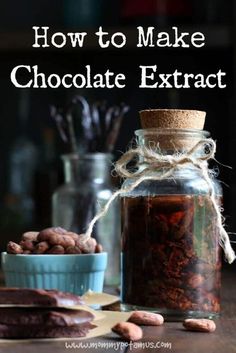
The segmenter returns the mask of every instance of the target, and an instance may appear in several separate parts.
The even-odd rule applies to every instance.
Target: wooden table
[[[120,352],[126,353],[131,352],[139,353],[144,352],[198,353],[236,353],[236,275],[234,271],[227,271],[223,273],[223,279],[222,302],[223,310],[221,318],[216,321],[217,329],[215,332],[210,334],[194,332],[188,332],[184,330],[181,323],[169,322],[160,327],[148,327],[144,328],[144,337],[141,342],[145,348],[130,346],[125,346],[126,343],[113,334],[91,340],[77,341],[69,340],[66,342],[45,342],[27,343],[23,342],[19,343],[8,343],[0,344],[0,353],[42,353],[89,352],[103,353]],[[73,346],[73,342],[76,344],[93,344],[93,348],[80,347],[70,348],[66,348],[66,344]],[[112,344],[117,345],[109,348],[105,348],[104,345]],[[156,345],[156,348],[146,348],[151,344]]]

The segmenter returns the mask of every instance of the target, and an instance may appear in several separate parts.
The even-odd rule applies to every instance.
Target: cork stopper
[[[152,128],[161,128],[182,129],[191,129],[202,130],[204,126],[205,120],[206,112],[202,111],[192,110],[165,109],[164,109],[152,109],[148,110],[144,110],[140,111],[141,124],[143,129]]]
[[[206,113],[202,111],[192,110],[164,109],[153,109],[149,110],[144,110],[140,112],[141,124],[142,125],[143,143],[147,146],[151,148],[150,146],[159,146],[164,151],[169,151],[173,150],[186,151],[193,147],[197,142],[203,138],[206,132],[202,131],[204,126]]]

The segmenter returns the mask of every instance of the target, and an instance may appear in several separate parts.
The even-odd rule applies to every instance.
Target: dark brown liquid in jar
[[[122,302],[130,305],[157,309],[161,308],[182,311],[196,311],[218,313],[220,309],[220,301],[219,297],[220,285],[221,261],[218,230],[216,224],[215,214],[212,208],[211,201],[208,195],[158,195],[160,196],[130,197],[122,197]]]

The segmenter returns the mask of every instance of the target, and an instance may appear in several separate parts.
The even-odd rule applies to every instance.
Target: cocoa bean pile
[[[131,197],[123,197],[122,204],[123,221],[122,230],[123,258],[122,301],[129,305],[157,309],[165,308],[175,312],[183,312],[194,311],[218,313],[220,309],[221,257],[220,248],[218,243],[219,235],[209,198],[207,195],[157,195],[159,196]]]
[[[30,231],[23,234],[19,243],[19,244],[12,241],[8,242],[7,247],[7,253],[12,254],[82,254],[101,253],[103,250],[102,246],[92,237],[85,242],[83,242],[83,235],[68,231],[60,227],[54,227],[45,229],[39,232]]]

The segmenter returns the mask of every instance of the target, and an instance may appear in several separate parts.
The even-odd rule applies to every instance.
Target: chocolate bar
[[[63,326],[55,326],[49,327],[34,325],[36,326],[30,326],[24,325],[20,326],[14,325],[4,325],[0,324],[0,338],[12,338],[16,339],[21,338],[19,339],[28,338],[65,338],[84,337],[88,333],[90,329],[96,327],[90,323],[84,323],[79,325],[62,327]]]
[[[80,297],[71,293],[66,293],[61,291],[53,290],[17,288],[0,288],[0,305],[31,305],[47,307],[60,307],[65,306],[67,307],[84,304]]]
[[[24,326],[31,325],[36,325],[44,327],[51,327],[55,326],[68,327],[84,324],[92,321],[94,317],[91,313],[84,310],[75,310],[60,308],[51,310],[42,308],[0,308],[0,325],[20,325]]]
[[[80,297],[70,293],[66,293],[55,290],[32,289],[10,288],[0,288],[0,338],[61,338],[82,337],[86,335],[90,329],[95,327],[91,322],[94,318],[93,314],[85,310],[73,309],[73,306],[84,304]],[[63,308],[64,305],[68,308]]]

